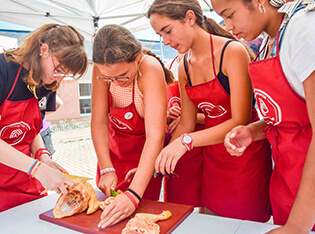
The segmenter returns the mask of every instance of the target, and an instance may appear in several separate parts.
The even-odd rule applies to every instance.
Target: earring
[[[263,14],[265,14],[266,10],[264,6],[265,5],[259,4],[259,11]]]
[[[42,53],[39,53],[40,58],[42,55]]]

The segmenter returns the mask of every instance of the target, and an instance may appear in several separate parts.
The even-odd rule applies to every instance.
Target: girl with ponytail
[[[240,160],[233,157],[226,151],[223,143],[226,133],[239,124],[246,124],[259,120],[258,115],[254,107],[253,95],[247,65],[251,58],[247,49],[231,35],[211,20],[205,18],[197,0],[155,0],[148,11],[147,15],[155,32],[161,36],[165,45],[169,45],[181,53],[186,53],[179,67],[179,81],[181,100],[181,118],[169,144],[161,152],[158,156],[155,165],[155,170],[163,174],[173,172],[178,175],[177,182],[182,184],[179,194],[187,199],[195,193],[201,193],[201,204],[204,208],[204,212],[232,218],[244,219],[264,222],[270,219],[269,186],[271,167],[270,146],[266,140],[255,142],[245,151],[246,156]],[[192,161],[194,160],[182,162],[183,155],[196,147],[204,147],[203,154],[202,172],[200,177],[194,167],[200,166]],[[205,116],[206,130],[194,131],[198,110],[202,110]],[[200,187],[195,190],[190,190],[191,186],[195,188],[199,183]],[[171,197],[173,202],[176,202],[176,197]]]
[[[98,161],[97,182],[98,186],[107,196],[111,196],[111,191],[119,189],[126,192],[117,196],[113,202],[103,211],[99,225],[100,229],[116,223],[132,214],[138,206],[142,198],[158,200],[160,192],[161,178],[153,178],[154,166],[155,159],[163,146],[166,126],[166,110],[167,106],[166,93],[166,83],[173,83],[173,77],[170,71],[166,69],[160,59],[152,52],[142,49],[140,42],[134,38],[130,31],[123,27],[116,25],[106,25],[98,31],[93,43],[93,59],[94,65],[92,83],[92,113],[91,126],[92,138]]]

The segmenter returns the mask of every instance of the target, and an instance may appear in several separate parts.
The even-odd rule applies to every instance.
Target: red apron
[[[128,171],[134,168],[137,168],[144,145],[146,140],[145,131],[144,119],[138,114],[134,103],[135,83],[133,85],[132,103],[128,106],[124,108],[112,108],[112,97],[109,92],[109,104],[110,108],[109,119],[109,132],[110,156],[118,178],[117,189],[124,191],[129,187],[130,183],[125,182],[125,177]],[[161,177],[153,178],[153,175],[151,180],[145,191],[143,198],[154,200],[158,200],[161,186]],[[98,166],[96,181],[99,184],[100,175],[100,171]]]
[[[270,152],[270,146],[266,140],[253,142],[247,149],[241,157],[235,157],[230,155],[227,151],[223,143],[204,147],[204,157],[202,186],[202,201],[205,207],[219,215],[232,218],[243,219],[264,222],[270,219],[269,184],[272,166]],[[186,84],[186,90],[187,94],[196,107],[202,110],[205,115],[206,128],[210,128],[231,119],[230,95],[225,91],[217,77],[212,80],[205,83],[189,87]],[[258,120],[257,112],[252,107],[251,122]],[[212,39],[210,34],[211,48],[213,48]],[[213,49],[211,49],[212,53],[212,61],[214,61]],[[216,74],[213,62],[214,75]]]
[[[249,63],[249,71],[252,81],[255,95],[259,109],[268,125],[265,130],[268,139],[272,147],[272,154],[274,162],[274,169],[272,175],[270,186],[270,196],[274,223],[278,225],[284,225],[287,220],[298,191],[305,160],[312,136],[312,131],[309,120],[305,100],[298,95],[292,88],[288,82],[282,69],[279,54],[279,35],[276,44],[277,48],[275,57]]]
[[[173,174],[166,177],[166,185],[164,191],[165,202],[179,203],[182,204],[191,205],[195,207],[202,207],[201,197],[202,175],[203,156],[202,151],[203,147],[196,147],[191,151],[185,153],[177,163],[176,168]],[[178,82],[175,82],[175,84],[167,87],[168,105],[168,109],[174,106],[181,106],[181,102]],[[197,124],[195,130],[196,131],[202,130],[205,126],[201,124]]]
[[[30,156],[30,144],[40,131],[41,123],[41,116],[37,99],[33,97],[27,100],[19,101],[12,101],[8,100],[14,89],[22,68],[21,65],[16,76],[15,81],[7,97],[0,107],[0,114],[1,118],[0,123],[0,138],[13,147],[23,153]],[[7,166],[0,163],[0,172],[1,176],[0,185],[0,212],[5,210],[41,197],[40,194],[44,189],[40,182],[34,178],[32,178],[26,173]]]

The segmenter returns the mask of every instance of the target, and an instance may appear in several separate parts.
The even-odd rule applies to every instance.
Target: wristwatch
[[[183,135],[182,133],[181,141],[182,143],[187,149],[189,151],[193,149],[193,141],[191,136],[186,133],[184,133]]]

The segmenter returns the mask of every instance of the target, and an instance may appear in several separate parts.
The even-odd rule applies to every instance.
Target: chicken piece
[[[134,218],[130,219],[126,225],[126,227],[122,230],[122,234],[131,234],[135,233],[148,234],[159,234],[160,232],[160,226],[157,224],[150,221],[147,217],[143,216],[135,216]]]
[[[109,196],[108,198],[103,201],[98,201],[98,207],[102,209],[103,211],[115,198],[115,196]],[[116,194],[116,196],[123,193],[121,190],[117,190],[119,191],[115,192]]]
[[[144,213],[140,213],[136,214],[134,218],[130,219],[126,225],[126,227],[122,230],[122,234],[133,234],[137,233],[148,234],[159,234],[160,232],[160,228],[159,224],[154,223],[160,220],[165,220],[171,217],[171,212],[167,210],[157,215],[155,214]]]
[[[98,207],[102,209],[103,211],[106,207],[107,206],[116,198],[111,196],[109,197],[103,201],[98,201]]]
[[[88,205],[87,215],[88,213],[88,215],[93,213],[99,208],[97,198],[97,196],[94,189],[91,184],[87,183],[84,184],[87,186],[87,187],[89,191],[90,197]]]
[[[169,219],[172,215],[172,213],[168,210],[166,210],[159,214],[142,213],[138,213],[134,216],[140,216],[147,217],[150,221],[154,223],[158,221],[163,220]]]
[[[74,215],[82,212],[88,209],[87,214],[91,214],[95,212],[98,208],[97,197],[94,190],[92,186],[83,179],[74,179],[74,186],[69,190],[67,194],[60,196],[53,210],[53,214],[55,218],[61,218]]]

